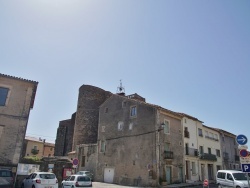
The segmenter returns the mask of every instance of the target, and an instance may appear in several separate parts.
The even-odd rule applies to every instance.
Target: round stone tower
[[[73,141],[73,145],[72,150],[76,150],[76,145],[83,144],[88,144],[97,143],[98,130],[99,110],[99,106],[107,99],[112,95],[112,93],[96,87],[89,85],[82,85],[79,89],[78,101],[76,114],[74,132]]]

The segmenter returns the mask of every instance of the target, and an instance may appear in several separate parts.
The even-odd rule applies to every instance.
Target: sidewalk
[[[202,185],[203,185],[203,182],[194,182],[190,183],[187,183],[173,184],[168,185],[164,186],[161,187],[163,188],[177,188],[192,187]]]
[[[168,185],[164,186],[161,186],[161,188],[182,188],[189,187],[202,186],[203,184],[203,182],[202,181],[198,181],[198,182],[187,183],[173,184]],[[214,181],[209,184],[212,185],[214,184],[215,186],[215,182]]]

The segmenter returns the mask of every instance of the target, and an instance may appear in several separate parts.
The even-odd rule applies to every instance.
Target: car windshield
[[[85,172],[86,175],[90,175],[90,172]]]
[[[39,177],[43,179],[55,179],[55,174],[40,174]]]
[[[77,179],[77,181],[90,181],[90,178],[86,176],[79,176]]]
[[[234,179],[237,180],[247,180],[247,178],[245,174],[243,173],[233,173]]]

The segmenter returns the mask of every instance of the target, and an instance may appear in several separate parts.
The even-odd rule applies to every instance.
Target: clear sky
[[[98,0],[24,0],[20,1],[8,0],[0,0],[0,73],[23,78],[39,82],[34,107],[31,111],[27,132],[29,136],[40,137],[51,142],[55,141],[57,129],[61,120],[69,119],[76,110],[78,95],[78,90],[83,84],[92,85],[116,94],[121,79],[127,95],[137,93],[145,98],[147,102],[161,106],[167,109],[188,114],[195,117],[204,122],[204,125],[223,129],[236,135],[243,134],[248,137],[250,143],[250,40],[250,0],[218,0],[205,1],[197,0]]]

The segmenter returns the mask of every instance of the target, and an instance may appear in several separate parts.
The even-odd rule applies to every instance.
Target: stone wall
[[[73,139],[74,127],[75,121],[75,117],[76,113],[73,113],[71,119],[65,120],[59,122],[59,126],[57,130],[57,133],[55,145],[55,156],[67,156],[67,154],[73,150],[74,150],[72,147]]]
[[[97,141],[98,124],[99,114],[99,108],[102,103],[110,97],[111,93],[100,88],[88,85],[84,85],[80,87],[79,92],[77,107],[76,117],[75,124],[73,142],[73,148],[80,144],[89,144],[96,143]]]

